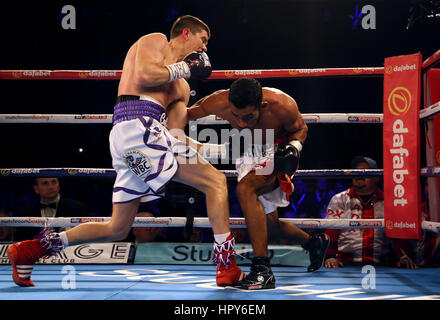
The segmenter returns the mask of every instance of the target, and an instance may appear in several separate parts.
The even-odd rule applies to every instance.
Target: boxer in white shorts
[[[110,136],[110,145],[113,162],[117,175],[113,192],[113,207],[111,221],[103,223],[85,223],[58,234],[46,229],[37,239],[23,241],[8,248],[8,256],[13,268],[12,281],[21,286],[33,286],[31,275],[33,264],[42,256],[56,254],[69,245],[91,242],[120,240],[126,238],[137,214],[140,202],[150,200],[160,196],[167,182],[172,180],[194,187],[205,194],[208,214],[215,238],[213,263],[217,264],[216,279],[217,285],[224,286],[237,283],[245,275],[235,263],[234,238],[230,235],[229,219],[228,192],[225,175],[216,169],[192,149],[173,137],[164,126],[166,117],[168,129],[178,129],[182,132],[187,123],[187,107],[191,90],[185,78],[204,79],[209,77],[212,70],[206,47],[211,34],[209,27],[198,18],[187,15],[179,18],[173,24],[169,40],[162,33],[151,33],[142,37],[131,46],[126,56],[119,85],[117,102],[114,109],[113,127]],[[189,155],[194,152],[197,161],[179,163],[179,158]]]
[[[197,156],[197,151],[188,146],[183,142],[175,138],[166,128],[167,116],[165,108],[154,99],[148,96],[143,96],[135,100],[130,96],[121,96],[117,99],[121,101],[115,107],[113,122],[114,126],[110,134],[110,148],[114,168],[117,174],[113,190],[113,203],[123,203],[141,197],[141,202],[147,202],[163,196],[163,192],[166,185],[176,174],[178,167],[178,156],[185,159]],[[137,110],[133,119],[127,121],[127,110]],[[144,114],[139,118],[136,113]]]
[[[260,156],[244,155],[236,160],[237,182],[239,183],[246,176],[251,173],[253,173],[260,169],[262,164],[263,166],[274,159],[270,156]],[[290,203],[287,199],[286,194],[279,185],[273,190],[258,196],[258,199],[262,206],[265,214],[271,214],[275,212],[278,207],[287,207]],[[271,150],[265,151],[273,156],[274,152],[272,147]]]
[[[262,149],[266,148],[266,152],[258,156],[262,158],[243,157],[237,161],[237,169],[239,176],[236,192],[245,218],[254,254],[250,273],[236,285],[240,288],[249,290],[270,289],[275,287],[275,278],[271,270],[267,247],[268,239],[268,230],[273,234],[299,242],[310,254],[311,263],[308,267],[309,272],[316,271],[322,266],[328,244],[328,237],[324,234],[310,235],[294,225],[278,219],[277,207],[287,205],[293,188],[291,179],[298,167],[300,153],[303,144],[307,137],[308,128],[303,119],[294,99],[282,91],[272,88],[262,88],[257,79],[241,78],[234,81],[229,89],[217,91],[199,100],[188,111],[190,121],[210,115],[215,115],[229,122],[234,129],[255,131],[261,129],[262,135],[261,146],[253,146]],[[271,133],[274,142],[272,146],[265,140],[267,133]],[[273,156],[269,155],[272,147]]]

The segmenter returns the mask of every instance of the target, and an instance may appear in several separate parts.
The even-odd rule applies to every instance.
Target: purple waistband
[[[158,121],[163,124],[167,118],[167,113],[165,109],[160,105],[151,101],[145,100],[130,100],[121,102],[115,105],[114,109],[113,118],[113,126],[121,122],[136,119],[141,117],[146,116],[150,117]]]

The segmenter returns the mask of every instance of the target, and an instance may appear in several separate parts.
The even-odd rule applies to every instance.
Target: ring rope
[[[429,57],[422,63],[422,67],[423,69],[427,69],[433,66],[438,62],[440,61],[440,49],[433,54],[433,55]]]
[[[385,71],[383,67],[354,67],[350,68],[322,68],[300,69],[245,70],[221,70],[213,71],[209,79],[235,79],[250,76],[254,78],[288,78],[309,77],[332,76],[383,76]],[[0,70],[0,80],[119,80],[122,74],[122,70]],[[426,59],[422,64],[422,69],[425,70],[435,65],[440,59],[440,49],[431,56]]]
[[[377,113],[310,113],[301,114],[303,118],[306,123],[322,123],[326,124],[339,123],[345,123],[343,124],[354,123],[365,124],[369,123],[378,124],[383,122],[383,114]],[[229,124],[229,122],[218,117],[214,115],[210,115],[196,120],[197,124],[208,125],[225,124]],[[1,116],[0,121],[1,123]]]
[[[440,166],[429,166],[431,167],[427,167],[421,168],[420,173],[422,177],[440,177]]]
[[[111,217],[63,217],[55,218],[33,217],[0,217],[0,226],[5,227],[73,227],[83,223],[92,222],[107,222],[111,220]],[[317,229],[327,229],[331,228],[342,229],[384,229],[384,219],[320,219],[280,218],[281,221],[285,221],[293,224],[299,227]],[[187,219],[186,217],[136,217],[131,227],[185,227]],[[422,229],[440,234],[440,222],[422,221]],[[205,218],[195,217],[193,223],[194,227],[205,228],[211,228],[212,226],[209,221],[209,218]],[[230,228],[247,228],[245,218],[229,218]]]
[[[0,176],[7,177],[37,177],[41,176],[62,177],[90,177],[113,178],[117,177],[114,169],[104,168],[0,168]],[[311,169],[309,170],[297,170],[295,173],[294,178],[308,178],[329,177],[336,178],[373,177],[379,177],[383,176],[383,169]],[[421,168],[420,173],[422,177],[440,177],[440,166],[433,166]],[[235,170],[219,170],[222,172],[229,178],[235,177],[239,176]]]
[[[440,101],[438,102],[433,104],[419,111],[419,118],[422,120],[429,118],[439,113],[440,113]]]
[[[75,124],[93,124],[112,123],[113,114],[0,114],[0,123],[49,123],[60,124],[64,123]],[[301,115],[306,123],[322,123],[327,124],[342,123],[346,124],[353,123],[365,124],[370,123],[376,124],[383,123],[383,114],[379,113],[305,113]],[[440,113],[440,101],[419,111],[419,119],[424,120]],[[196,120],[197,124],[206,125],[214,125],[229,124],[229,122],[214,115],[210,115]]]
[[[114,169],[88,168],[4,168],[0,170],[0,175],[4,177],[37,177],[41,176],[62,177],[91,177],[114,178],[116,177],[116,173]],[[293,178],[303,178],[307,177],[311,178],[320,177],[339,177],[343,178],[364,177],[379,177],[383,175],[383,169],[316,169],[314,170],[297,170]],[[229,178],[235,177],[239,176],[235,170],[219,170],[222,172]],[[437,174],[438,170],[434,172]]]
[[[211,76],[207,79],[237,79],[242,77],[265,78],[288,78],[309,77],[332,76],[383,76],[384,72],[384,67],[354,67],[350,68],[325,68],[303,69],[275,69],[265,70],[261,69],[257,70],[220,70],[212,71]],[[122,70],[0,70],[0,80],[119,80],[122,74]]]
[[[62,123],[81,124],[86,123],[90,124],[95,123],[112,123],[113,114],[0,114],[0,123]],[[371,114],[367,113],[317,113],[315,114],[302,114],[303,118],[306,123],[382,123],[383,115],[375,113]],[[229,124],[229,122],[213,115],[211,115],[199,119],[195,122],[199,124],[206,125]]]
[[[235,79],[250,76],[254,78],[288,78],[309,77],[332,76],[383,76],[384,72],[384,67],[354,67],[350,68],[321,68],[299,69],[244,70],[219,70],[213,71],[209,79]],[[94,80],[119,80],[122,74],[122,70],[0,70],[0,80]],[[429,68],[436,64],[440,59],[440,49],[422,63],[422,67],[424,70]]]

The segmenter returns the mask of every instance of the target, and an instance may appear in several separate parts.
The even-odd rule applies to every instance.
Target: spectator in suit
[[[88,216],[88,212],[85,206],[78,201],[64,197],[60,193],[60,186],[58,178],[52,177],[46,177],[42,178],[35,178],[33,187],[34,191],[39,197],[39,201],[27,206],[20,210],[19,216],[24,217],[81,217]],[[15,240],[20,241],[34,238],[41,230],[41,228],[28,227],[30,228],[22,227],[17,229]]]

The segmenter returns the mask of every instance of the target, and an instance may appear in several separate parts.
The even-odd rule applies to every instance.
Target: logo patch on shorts
[[[166,127],[168,118],[167,119],[167,115],[165,112],[161,114],[159,121],[164,127]]]
[[[138,150],[134,149],[126,151],[123,155],[123,158],[125,163],[135,175],[142,179],[143,179],[151,173],[151,163],[149,158],[144,154]]]
[[[161,138],[163,134],[163,130],[158,126],[157,125],[150,127],[150,133],[151,133],[153,137],[153,141],[157,140]]]

